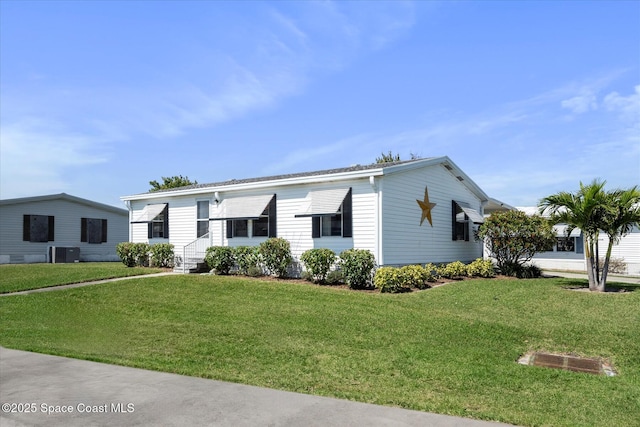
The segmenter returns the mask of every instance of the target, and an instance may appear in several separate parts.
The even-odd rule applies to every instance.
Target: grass
[[[172,276],[138,279],[46,293],[0,298],[1,346],[273,388],[527,426],[636,426],[640,425],[640,288],[624,293],[593,294],[566,290],[564,286],[577,284],[575,280],[557,279],[523,280],[469,280],[419,292],[396,295],[359,292],[302,284],[216,276]],[[545,350],[608,358],[620,374],[609,377],[518,365],[516,359],[528,350]]]
[[[68,284],[97,280],[140,275],[162,272],[162,269],[144,268],[129,268],[119,262],[84,262],[82,263],[56,264],[8,264],[0,265],[0,293],[4,293],[35,289]]]

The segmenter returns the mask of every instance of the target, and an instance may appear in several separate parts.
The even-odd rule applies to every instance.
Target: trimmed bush
[[[401,287],[400,282],[399,272],[397,268],[393,267],[381,267],[376,270],[374,279],[374,283],[375,287],[383,293],[394,293],[398,292]]]
[[[495,271],[493,263],[491,260],[485,260],[481,258],[478,258],[468,265],[467,266],[467,272],[468,276],[488,278],[495,277]]]
[[[129,267],[134,267],[136,264],[136,260],[135,253],[133,249],[134,243],[130,242],[122,242],[117,244],[116,248],[116,252],[119,257],[125,266]]]
[[[286,239],[280,238],[270,238],[259,245],[259,252],[265,265],[267,270],[278,277],[286,277],[288,269],[293,260],[290,248],[290,244]]]
[[[254,275],[255,273],[255,269],[259,269],[260,259],[259,249],[258,246],[239,246],[233,248],[233,253],[236,265],[239,273],[245,275],[249,275],[250,269]]]
[[[149,267],[149,261],[150,245],[147,243],[133,243],[132,247],[132,251],[135,259],[136,266],[145,267]]]
[[[422,266],[418,265],[408,265],[400,268],[400,274],[403,286],[410,288],[425,289],[429,287],[427,282],[429,278],[429,274]]]
[[[346,284],[353,289],[361,289],[369,287],[372,283],[375,264],[375,257],[369,250],[357,249],[348,249],[340,253],[340,265],[344,278]]]
[[[467,276],[467,266],[463,263],[459,261],[454,261],[454,262],[438,267],[438,272],[442,278],[443,277],[452,279]]]
[[[427,281],[430,282],[434,282],[440,277],[439,270],[437,266],[431,263],[427,263],[424,267],[425,272],[427,276]]]
[[[325,281],[326,284],[331,285],[338,285],[344,283],[344,278],[343,274],[341,270],[331,270],[327,275]]]
[[[324,248],[318,248],[305,251],[301,256],[300,259],[304,266],[306,271],[310,272],[312,281],[319,283],[325,283],[328,274],[331,268],[335,263],[337,258],[335,252],[330,249]]]
[[[157,267],[161,267],[165,268],[173,266],[174,256],[174,245],[169,243],[159,243],[151,246],[150,249],[150,253],[151,265]]]
[[[224,246],[213,246],[207,248],[205,258],[206,265],[217,274],[226,276],[234,265],[234,252],[232,247]]]

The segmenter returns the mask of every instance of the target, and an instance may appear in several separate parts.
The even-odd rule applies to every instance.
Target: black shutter
[[[321,237],[321,224],[320,217],[312,217],[312,238],[317,238]]]
[[[451,209],[452,207],[452,240],[456,241],[457,239],[457,219],[456,221],[457,206],[456,202],[452,199]]]
[[[48,216],[48,241],[54,241],[55,239],[54,222],[55,224],[54,217],[55,216]]]
[[[353,231],[352,208],[352,191],[350,188],[344,200],[342,205],[343,237],[353,237]]]
[[[164,222],[163,226],[164,230],[164,235],[162,236],[166,239],[170,238],[169,237],[169,205],[167,204],[165,208],[164,217]]]
[[[232,238],[233,236],[233,221],[229,219],[227,220],[226,221],[226,237],[228,238]]]
[[[149,222],[148,225],[148,237],[150,240],[153,236],[153,226],[152,222]]]
[[[23,215],[23,241],[30,241],[31,220],[31,215]]]
[[[268,211],[269,216],[268,219],[268,237],[277,237],[277,223],[276,200],[276,196],[275,193],[269,204]]]
[[[81,242],[87,242],[88,238],[87,237],[87,218],[81,218]]]
[[[101,241],[103,242],[107,242],[107,235],[108,237],[107,230],[107,219],[103,219],[102,222],[102,237]]]

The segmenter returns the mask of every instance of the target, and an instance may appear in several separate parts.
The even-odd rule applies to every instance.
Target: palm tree
[[[613,209],[604,219],[603,230],[607,235],[609,239],[604,268],[604,276],[603,281],[606,282],[606,276],[613,246],[617,243],[636,226],[640,225],[640,190],[635,186],[626,190],[616,190],[607,194],[609,199],[608,203]]]
[[[610,205],[611,199],[604,190],[605,182],[594,180],[591,184],[585,185],[581,182],[579,191],[575,194],[567,192],[562,192],[543,198],[539,204],[540,213],[550,213],[550,221],[555,224],[564,223],[568,225],[567,233],[571,233],[574,228],[578,228],[582,230],[585,240],[585,255],[590,291],[605,291],[606,273],[601,276],[601,271],[599,257],[598,237],[601,228],[603,228],[604,218],[607,214],[611,217],[613,209]],[[604,265],[608,267],[608,261]]]

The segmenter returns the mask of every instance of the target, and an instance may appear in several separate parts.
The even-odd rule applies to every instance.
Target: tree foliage
[[[530,216],[521,211],[512,210],[503,212],[495,212],[479,227],[478,238],[483,239],[488,249],[495,258],[498,269],[504,274],[517,275],[518,271],[522,270],[525,263],[529,261],[536,253],[548,250],[555,243],[555,234],[551,224],[544,218],[538,215]]]
[[[148,191],[152,192],[192,185],[196,185],[198,181],[190,181],[188,177],[180,175],[178,176],[166,177],[162,177],[162,184],[155,180],[149,182],[151,189]]]
[[[380,164],[381,163],[386,163],[400,161],[401,159],[399,154],[393,154],[390,150],[387,154],[383,153],[378,157],[376,159],[376,163]]]
[[[605,181],[594,180],[590,184],[586,185],[580,182],[580,188],[576,193],[560,192],[542,199],[539,205],[540,212],[549,214],[551,222],[555,224],[561,223],[568,224],[568,234],[575,228],[581,229],[584,235],[585,243],[585,255],[590,290],[604,292],[605,288],[612,247],[635,226],[640,225],[640,191],[637,186],[624,190],[604,191]],[[608,235],[609,241],[605,259],[600,260],[598,238],[601,231]]]

